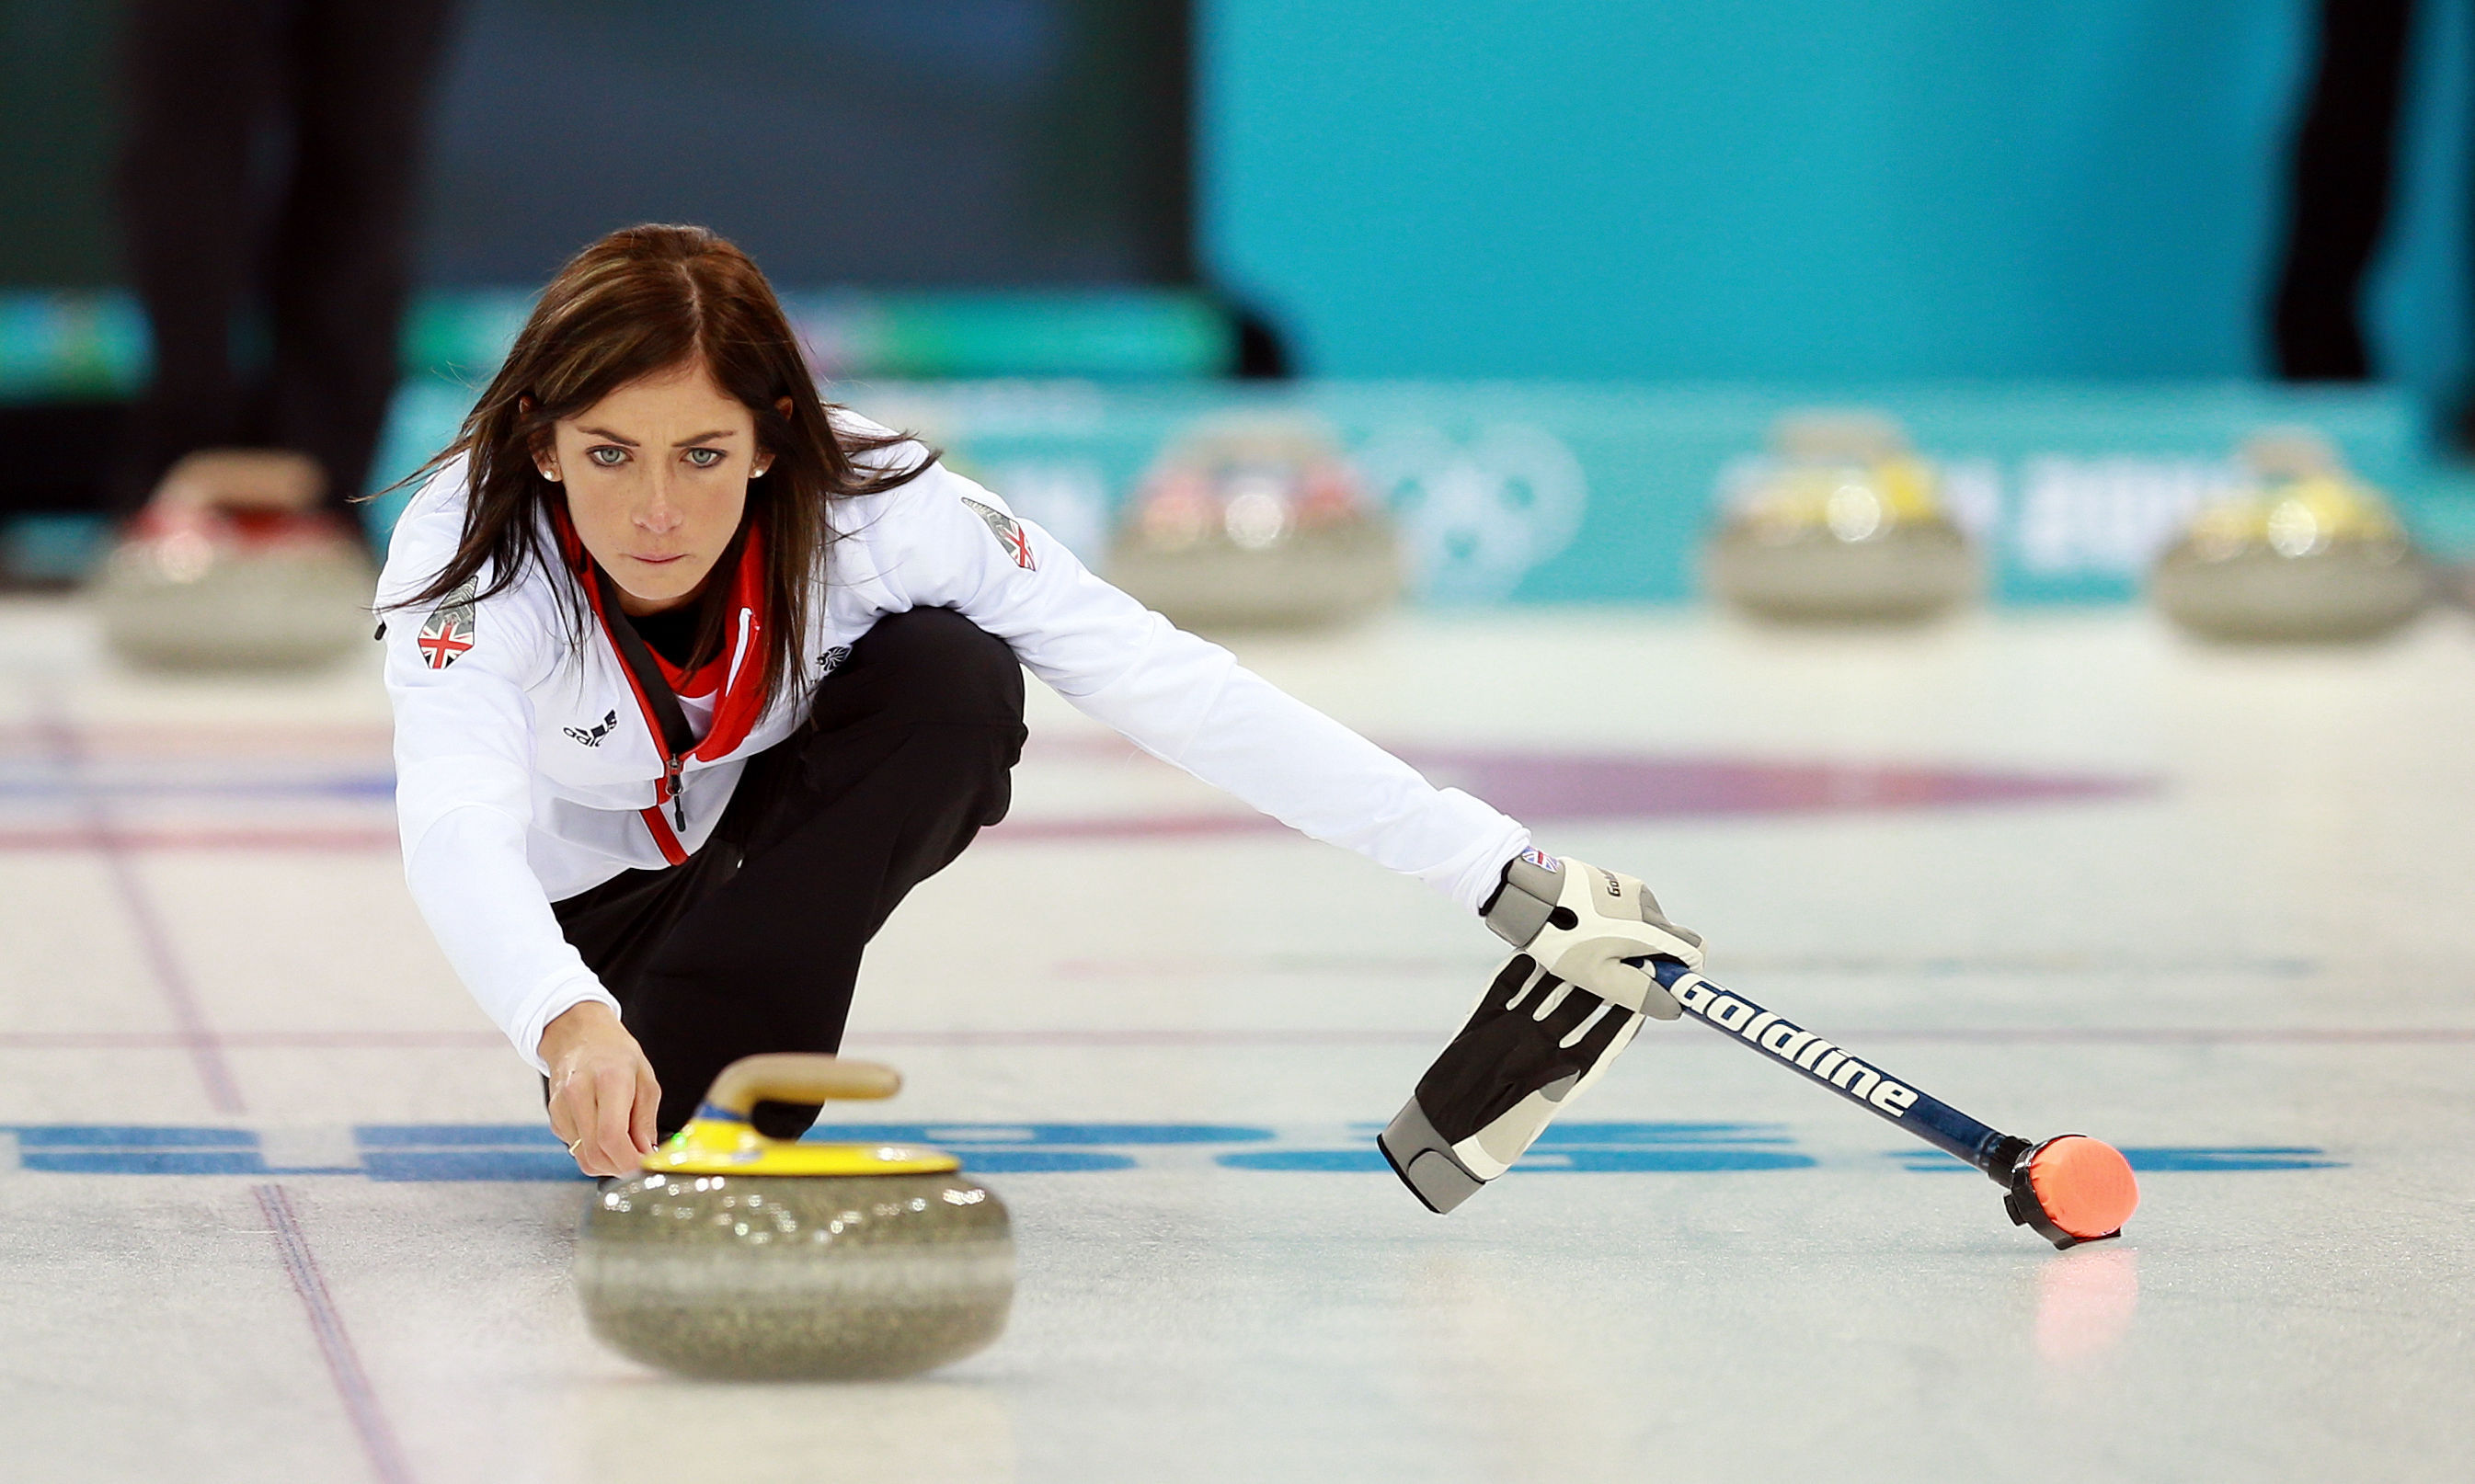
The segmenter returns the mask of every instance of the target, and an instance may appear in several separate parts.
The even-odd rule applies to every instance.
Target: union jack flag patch
[[[962,501],[984,521],[1017,566],[1026,571],[1036,571],[1036,563],[1027,540],[1027,535],[1018,523],[1003,512],[981,502],[965,497]]]
[[[1521,852],[1521,859],[1551,872],[1561,872],[1561,861],[1532,847]]]
[[[474,646],[476,630],[475,581],[469,580],[447,595],[419,630],[416,642],[426,664],[432,669],[444,670]]]

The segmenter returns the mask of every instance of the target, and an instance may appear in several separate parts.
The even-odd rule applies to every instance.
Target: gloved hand
[[[1483,911],[1488,926],[1519,950],[1503,965],[1463,1028],[1417,1084],[1412,1098],[1379,1137],[1379,1145],[1404,1183],[1433,1210],[1445,1213],[1514,1163],[1558,1112],[1596,1080],[1639,1030],[1643,1015],[1672,1021],[1682,1009],[1641,964],[1664,957],[1697,969],[1703,960],[1701,937],[1669,922],[1653,895],[1639,880],[1531,849],[1507,864],[1503,884]]]

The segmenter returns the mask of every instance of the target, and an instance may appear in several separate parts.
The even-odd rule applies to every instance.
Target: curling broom
[[[2059,1248],[2117,1236],[2138,1204],[2137,1182],[2125,1157],[2111,1145],[2081,1134],[2060,1134],[2034,1144],[1983,1124],[1734,991],[1724,989],[1672,960],[1655,960],[1647,966],[1691,1015],[1980,1170],[2005,1188],[2004,1205],[2014,1224],[2027,1226]]]

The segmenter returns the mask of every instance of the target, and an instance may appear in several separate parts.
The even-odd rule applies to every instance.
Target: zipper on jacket
[[[683,864],[689,858],[679,839],[664,815],[659,803],[639,812],[649,834],[668,865]]]
[[[600,605],[603,631],[617,653],[664,766],[653,809],[645,813],[649,827],[659,820],[661,804],[668,801],[675,830],[683,837],[687,829],[683,797],[683,763],[696,744],[678,699],[649,647],[621,610],[614,583],[597,567],[589,574],[602,599]],[[664,844],[666,859],[675,846]]]

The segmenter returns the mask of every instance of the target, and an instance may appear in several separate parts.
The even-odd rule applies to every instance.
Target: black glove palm
[[[1508,960],[1463,1028],[1418,1083],[1414,1096],[1437,1133],[1454,1145],[1475,1135],[1534,1092],[1557,1104],[1636,1018],[1634,1012],[1537,970],[1536,961],[1524,953]],[[1541,1020],[1534,1011],[1560,987],[1567,990]]]

